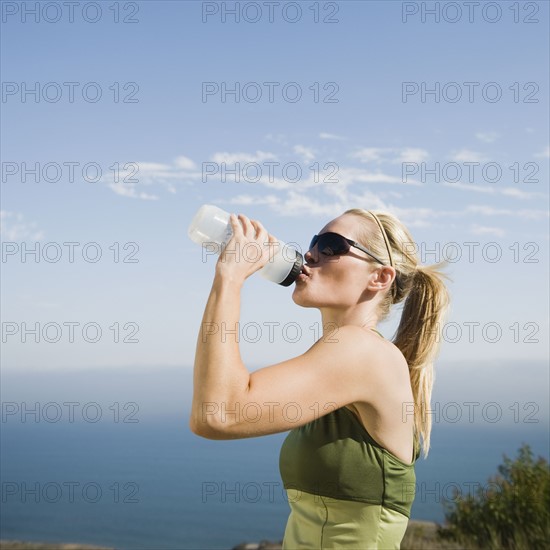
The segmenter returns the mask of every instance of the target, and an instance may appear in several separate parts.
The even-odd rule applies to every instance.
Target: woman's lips
[[[301,273],[298,276],[296,280],[301,282],[305,281],[311,276],[311,272],[309,268],[304,265],[303,265],[301,269]]]

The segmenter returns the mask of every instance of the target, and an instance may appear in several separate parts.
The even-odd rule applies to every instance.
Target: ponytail
[[[381,258],[388,258],[388,265],[393,265],[396,270],[396,279],[379,304],[379,321],[383,320],[389,316],[391,306],[404,301],[404,305],[398,329],[392,341],[404,356],[408,364],[412,391],[414,400],[414,420],[415,446],[421,447],[425,458],[428,454],[432,424],[430,411],[432,390],[434,381],[434,362],[438,354],[442,337],[443,324],[450,306],[450,296],[443,279],[451,278],[440,269],[448,262],[441,262],[431,265],[421,266],[416,256],[409,251],[417,248],[407,228],[396,217],[389,213],[368,211],[361,209],[350,209],[344,213],[361,217],[366,224],[360,240]],[[373,222],[373,218],[378,218],[378,224]]]
[[[449,295],[442,278],[448,275],[439,271],[440,263],[428,266],[417,267],[413,275],[412,284],[405,300],[401,318],[393,343],[399,348],[408,363],[412,390],[414,399],[414,421],[416,440],[419,445],[419,436],[422,436],[422,450],[426,458],[430,445],[430,436],[432,425],[430,402],[434,380],[434,361],[439,351],[443,323],[450,303]]]

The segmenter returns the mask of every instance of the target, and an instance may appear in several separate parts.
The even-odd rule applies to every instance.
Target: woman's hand
[[[278,250],[275,244],[277,240],[271,235],[267,231],[259,221],[252,220],[241,214],[237,215],[231,214],[230,219],[233,234],[221,254],[216,265],[216,276],[219,276],[241,282],[260,269],[270,261]]]

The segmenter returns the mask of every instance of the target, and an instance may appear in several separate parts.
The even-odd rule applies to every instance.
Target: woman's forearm
[[[250,374],[241,360],[238,340],[239,330],[241,281],[217,275],[215,277],[202,320],[197,341],[193,380],[194,389],[191,415],[193,424],[200,429],[220,422],[227,423],[235,420],[235,414],[231,414],[236,408],[240,398],[245,395],[249,384]]]

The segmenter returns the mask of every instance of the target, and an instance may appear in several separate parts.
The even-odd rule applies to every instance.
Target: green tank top
[[[295,489],[309,493],[344,500],[349,500],[381,505],[409,517],[414,498],[416,478],[414,468],[419,452],[416,445],[412,464],[407,464],[382,447],[373,439],[353,412],[344,406],[301,427],[291,430],[285,439],[281,448],[279,460],[279,467],[284,489]]]
[[[342,407],[311,422],[290,431],[282,445],[279,458],[279,467],[284,488],[342,500],[362,502],[370,504],[377,504],[402,514],[409,518],[414,496],[416,478],[414,468],[419,455],[418,445],[416,440],[411,464],[407,464],[381,446],[372,438],[356,415],[346,407]]]

